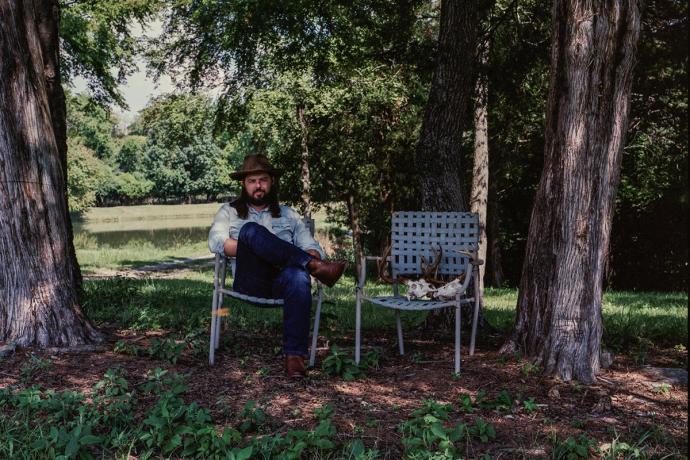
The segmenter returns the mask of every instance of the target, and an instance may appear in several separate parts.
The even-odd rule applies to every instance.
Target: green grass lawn
[[[81,268],[86,274],[96,272],[100,269],[107,269],[114,270],[139,267],[164,262],[210,254],[206,241],[193,242],[189,241],[171,245],[167,247],[160,247],[148,241],[142,240],[134,241],[125,246],[116,247],[100,244],[94,241],[78,241],[75,237],[75,247]]]
[[[212,269],[204,268],[183,275],[176,279],[125,279],[95,280],[86,282],[87,299],[84,305],[90,317],[100,324],[109,324],[119,328],[176,330],[184,333],[208,327],[212,286]],[[652,348],[670,348],[676,346],[686,346],[688,338],[687,317],[687,297],[685,293],[648,293],[610,292],[604,295],[603,313],[604,327],[604,344],[618,352],[636,352]],[[351,337],[354,331],[354,278],[346,275],[333,288],[325,289],[323,311],[323,331],[334,336]],[[502,333],[508,333],[514,319],[517,289],[487,289],[485,296],[485,314],[488,322]],[[283,315],[279,309],[261,309],[230,300],[225,304],[230,306],[233,321],[241,328],[279,330]],[[363,309],[363,327],[367,330],[395,335],[394,312],[365,303]],[[407,312],[402,315],[405,329],[423,323],[426,312]],[[369,284],[366,289],[373,294],[391,293],[391,286]]]

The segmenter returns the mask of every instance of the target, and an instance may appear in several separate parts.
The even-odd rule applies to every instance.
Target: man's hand
[[[225,240],[223,248],[224,254],[229,257],[235,257],[237,253],[237,240],[229,238]]]
[[[321,260],[321,256],[320,256],[319,252],[313,249],[309,249],[304,252],[306,252],[315,258],[319,260]]]

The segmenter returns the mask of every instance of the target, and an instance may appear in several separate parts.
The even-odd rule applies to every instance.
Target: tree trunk
[[[491,267],[492,283],[494,287],[501,288],[502,286],[504,276],[502,266],[502,259],[499,233],[500,223],[498,203],[494,200],[492,200],[491,212],[488,213],[488,230],[487,235],[490,248],[490,256],[487,260],[487,271],[489,267]]]
[[[421,201],[421,209],[428,211],[461,211],[467,209],[466,200],[463,193],[461,176],[460,153],[464,123],[464,116],[469,98],[474,87],[474,78],[473,74],[478,27],[480,19],[488,10],[489,2],[484,0],[472,1],[443,1],[441,5],[441,14],[438,47],[438,58],[423,122],[420,139],[416,152],[415,162],[421,177],[422,194]]]
[[[480,67],[482,68],[477,77],[475,90],[474,141],[474,162],[470,203],[471,212],[478,214],[480,235],[478,253],[478,257],[486,263],[479,266],[479,294],[482,301],[479,308],[483,308],[484,277],[486,266],[487,242],[487,209],[489,174],[488,122],[487,118],[488,92],[487,77],[484,69],[488,62],[488,42],[480,46],[479,57]]]
[[[59,6],[57,0],[35,0],[37,19],[37,24],[44,64],[44,74],[52,123],[64,176],[67,177],[67,142],[66,119],[66,105],[64,91],[60,80],[59,38],[58,27],[60,15]],[[67,224],[67,241],[69,254],[75,268],[73,272],[78,293],[82,292],[82,278],[73,243],[73,230],[68,208],[68,213],[65,217]],[[67,190],[65,186],[64,191],[67,200]]]
[[[512,337],[503,347],[504,351],[519,349],[528,355],[536,357],[546,375],[554,375],[566,381],[574,379],[592,383],[600,367],[602,281],[629,111],[629,100],[636,47],[640,29],[640,0],[574,1],[556,0],[554,4],[550,86],[546,117],[544,168],[532,212],[517,308],[517,316]]]
[[[37,0],[22,2],[0,2],[0,210],[0,341],[15,342],[22,347],[31,345],[69,347],[96,341],[100,337],[82,313],[78,303],[77,267],[73,253],[66,195],[66,145],[64,141],[64,99],[60,102],[61,95],[57,51],[57,2]]]
[[[347,206],[350,223],[353,234],[353,245],[355,261],[356,277],[358,277],[361,272],[361,260],[364,255],[364,251],[361,239],[362,231],[354,193],[350,192],[347,197]]]
[[[302,193],[303,217],[307,218],[311,218],[312,211],[310,189],[310,175],[309,162],[308,139],[308,130],[304,114],[304,107],[300,104],[297,108],[297,113],[301,131],[301,158],[302,180]]]

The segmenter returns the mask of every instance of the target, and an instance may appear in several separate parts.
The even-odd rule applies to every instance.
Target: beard
[[[264,193],[261,197],[249,196],[248,195],[248,200],[251,205],[256,206],[262,206],[268,203],[269,201],[269,193],[264,192]]]

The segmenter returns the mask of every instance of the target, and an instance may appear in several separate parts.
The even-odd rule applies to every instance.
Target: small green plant
[[[629,459],[643,459],[648,457],[646,450],[647,448],[645,444],[650,435],[650,432],[645,432],[633,445],[623,441],[619,441],[620,437],[614,427],[614,438],[610,444],[604,444],[601,448],[602,458],[608,460],[616,460],[620,458]]]
[[[29,384],[36,377],[44,371],[52,366],[52,360],[39,357],[32,353],[29,358],[29,360],[21,365],[20,370],[20,381],[24,384]]]
[[[530,398],[528,399],[523,401],[523,407],[525,411],[531,414],[531,413],[535,412],[538,408],[537,404],[534,399],[535,398]]]
[[[257,372],[259,376],[264,377],[270,375],[270,368],[266,367],[261,367]]]
[[[343,458],[347,460],[374,460],[378,459],[380,454],[378,450],[366,449],[362,440],[358,439],[353,441],[346,446]]]
[[[168,361],[173,364],[176,364],[185,346],[184,342],[178,342],[171,338],[160,339],[156,338],[151,340],[149,349],[147,350],[150,357],[166,361]]]
[[[585,421],[581,419],[577,419],[577,418],[570,421],[570,426],[577,429],[583,429],[585,426]]]
[[[521,374],[526,378],[530,377],[530,376],[538,373],[540,369],[538,365],[529,362],[524,364],[521,368]]]
[[[565,441],[561,442],[556,441],[552,456],[555,459],[576,460],[580,458],[588,458],[590,455],[590,450],[593,449],[596,444],[595,440],[592,439],[583,434],[581,434],[576,437],[568,437]]]
[[[671,394],[670,393],[671,387],[668,383],[661,383],[661,384],[654,386],[653,391],[658,394],[667,395]]]
[[[511,396],[506,390],[502,390],[494,400],[493,405],[494,408],[500,411],[511,412],[512,408],[515,401]]]
[[[266,412],[262,407],[258,407],[255,401],[249,400],[244,406],[243,410],[240,415],[241,420],[242,420],[238,427],[240,432],[245,433],[252,431],[257,431],[268,423],[268,416]]]
[[[209,350],[209,342],[210,338],[207,330],[204,328],[187,333],[183,338],[186,345],[192,355],[197,358],[207,357],[206,356]]]
[[[144,355],[144,349],[140,347],[135,344],[132,344],[123,340],[119,340],[114,344],[113,351],[116,353],[134,356],[140,356]]]
[[[459,400],[460,398],[460,410],[463,412],[470,413],[474,412],[475,408],[474,408],[471,395],[467,394],[461,394]]]
[[[320,420],[324,420],[332,418],[335,412],[332,405],[330,403],[314,409],[314,415]]]
[[[449,414],[452,409],[450,405],[438,403],[427,399],[422,407],[413,411],[409,419],[398,427],[403,436],[402,441],[407,458],[457,459],[461,456],[457,444],[467,435],[467,426],[461,423],[452,426],[449,422]]]
[[[331,352],[329,356],[325,358],[322,364],[322,369],[327,375],[340,376],[345,380],[350,381],[364,376],[367,370],[372,369],[377,369],[379,365],[380,355],[379,350],[372,350],[363,355],[358,366],[353,359],[349,358],[348,354],[338,348],[336,345],[331,347]]]
[[[487,442],[491,440],[495,439],[496,435],[495,429],[492,424],[486,422],[481,418],[476,418],[474,425],[469,426],[468,431],[471,436],[478,439],[482,442]]]

